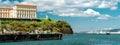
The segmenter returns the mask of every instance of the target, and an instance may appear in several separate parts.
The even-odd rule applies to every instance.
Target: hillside
[[[5,29],[9,31],[19,31],[26,32],[30,33],[36,31],[34,30],[39,30],[39,32],[53,33],[57,33],[68,34],[73,34],[72,28],[71,27],[69,23],[68,25],[68,23],[64,21],[59,21],[61,20],[57,21],[50,19],[40,19],[40,22],[32,21],[32,22],[18,21],[13,21],[15,20],[11,21],[7,20],[1,21],[2,25],[1,23],[1,28],[2,30]]]

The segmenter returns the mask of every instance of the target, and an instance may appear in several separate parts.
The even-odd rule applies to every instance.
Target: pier
[[[62,38],[62,34],[29,34],[17,35],[12,34],[8,34],[6,35],[0,35],[0,42],[9,42],[14,41],[12,42],[17,41],[26,41],[29,40],[27,41],[34,40],[61,40]]]

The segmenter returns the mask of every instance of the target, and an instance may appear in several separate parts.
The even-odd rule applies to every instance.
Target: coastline
[[[62,34],[28,34],[16,35],[12,34],[8,34],[6,35],[0,35],[0,42],[9,42],[20,41],[24,41],[37,40],[61,40],[62,38]]]

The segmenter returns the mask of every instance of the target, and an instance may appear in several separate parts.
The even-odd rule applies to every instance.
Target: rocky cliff
[[[57,28],[59,28],[61,33],[66,34],[73,34],[73,31],[69,23],[68,23],[64,21],[57,21]]]
[[[2,21],[3,24],[1,26],[2,29],[4,29],[12,31],[18,31],[31,32],[36,30],[46,32],[47,31],[49,33],[56,33],[69,34],[73,34],[73,31],[69,23],[68,22],[59,20],[59,21],[54,20],[50,19],[40,19],[40,21],[39,22],[35,21],[30,21],[32,22],[27,21],[29,22],[19,21],[8,21],[10,20],[6,21],[7,20]]]

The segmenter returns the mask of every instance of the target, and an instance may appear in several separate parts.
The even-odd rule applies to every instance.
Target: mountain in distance
[[[106,31],[112,32],[116,32],[120,31],[120,28],[116,29],[112,29]]]
[[[120,34],[120,28],[116,29],[110,29],[98,30],[90,31],[84,33],[91,34],[104,34],[108,33],[113,34]]]

